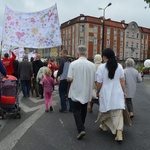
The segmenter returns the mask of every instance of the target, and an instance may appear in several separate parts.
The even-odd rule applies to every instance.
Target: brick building
[[[114,21],[110,19],[105,19],[105,21],[103,17],[98,18],[81,14],[81,15],[66,22],[61,24],[61,28],[62,44],[64,48],[68,50],[70,55],[76,57],[76,52],[78,45],[83,44],[87,46],[88,48],[88,58],[93,59],[94,54],[100,53],[101,55],[102,47],[102,43],[103,35],[102,37],[103,29],[103,20],[104,22],[104,48],[109,47],[113,49],[116,55],[119,60],[124,60],[129,57],[131,57],[138,61],[142,61],[148,58],[150,58],[150,29],[148,28],[143,27],[139,27],[136,22],[132,22],[127,24],[124,20],[120,22]]]

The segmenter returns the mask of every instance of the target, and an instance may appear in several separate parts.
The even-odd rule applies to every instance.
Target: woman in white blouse
[[[123,110],[125,107],[124,97],[125,93],[125,92],[124,71],[122,67],[117,61],[113,50],[109,48],[108,48],[103,51],[103,59],[104,63],[100,65],[97,71],[97,96],[99,96],[99,104],[100,102],[99,109],[99,115],[97,121],[100,120],[101,122],[100,128],[104,131],[107,131],[108,129],[109,128],[113,134],[116,134],[115,140],[118,141],[122,141],[123,139],[122,133],[123,129]]]

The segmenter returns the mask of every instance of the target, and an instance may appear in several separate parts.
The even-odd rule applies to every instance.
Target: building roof
[[[102,25],[103,21],[103,16],[98,18],[99,17],[87,16],[83,15],[85,14],[80,14],[80,16],[77,16],[77,17],[67,21],[61,24],[61,29],[62,29],[77,23],[91,23],[95,24]],[[125,20],[119,21],[121,22],[114,21],[109,18],[110,19],[105,19],[105,26],[108,26],[118,28],[126,29],[129,23],[125,23]],[[144,33],[149,33],[150,35],[150,28],[140,27],[139,26],[139,30]]]

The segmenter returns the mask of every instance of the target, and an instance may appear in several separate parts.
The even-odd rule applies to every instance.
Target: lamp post
[[[112,5],[112,3],[110,3],[104,8],[98,8],[99,10],[103,10],[103,18],[102,31],[102,41],[101,52],[101,56],[104,48],[104,42],[105,28],[105,12],[106,8]]]

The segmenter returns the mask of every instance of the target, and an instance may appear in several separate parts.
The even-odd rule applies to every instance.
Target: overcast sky
[[[59,16],[60,24],[76,17],[82,14],[97,17],[99,17],[103,15],[103,11],[102,10],[98,10],[99,7],[104,8],[111,2],[113,4],[105,10],[105,19],[110,18],[115,21],[118,21],[125,20],[126,23],[131,23],[129,22],[134,21],[140,26],[150,28],[150,8],[145,9],[145,6],[149,6],[143,1],[145,0],[0,0],[0,25],[2,25],[3,21],[5,5],[8,5],[11,9],[23,12],[32,12],[42,10],[50,7],[56,3],[57,3],[58,10]]]

